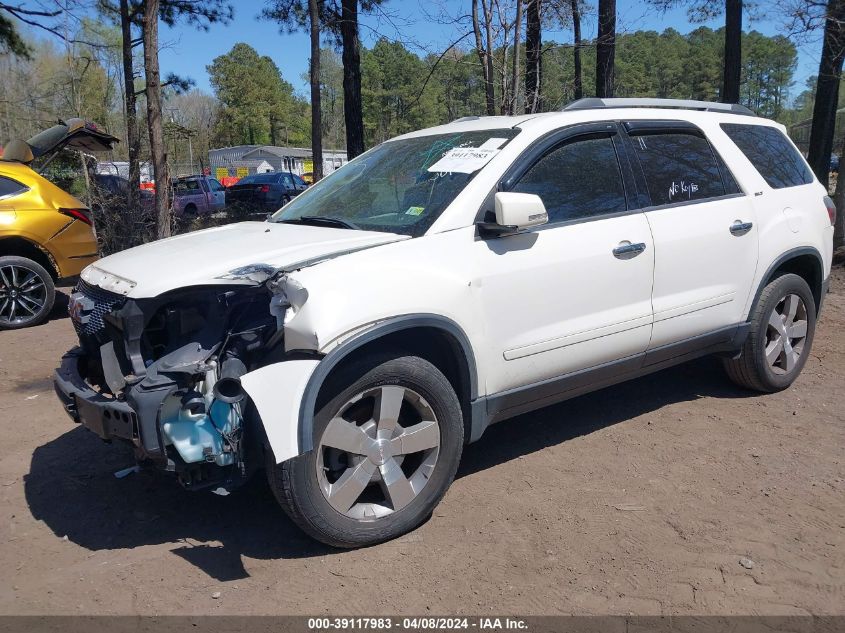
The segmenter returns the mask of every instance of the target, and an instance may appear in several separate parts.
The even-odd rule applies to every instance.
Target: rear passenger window
[[[726,195],[729,191],[724,184],[718,161],[708,141],[700,135],[681,132],[636,134],[631,137],[642,168],[653,206],[700,200]],[[732,182],[731,193],[735,192],[735,186]]]
[[[27,187],[16,181],[9,178],[0,176],[0,199],[13,196],[22,193],[28,189]]]
[[[779,129],[768,126],[724,123],[720,125],[723,130],[739,148],[754,166],[770,187],[777,189],[807,184],[813,182],[813,176],[809,167],[800,154]]]
[[[176,192],[180,194],[186,195],[195,194],[201,191],[200,185],[197,180],[181,180],[176,182]]]
[[[551,150],[525,173],[510,191],[535,194],[542,199],[548,213],[550,223],[587,218],[624,211],[627,207],[621,174],[613,142],[610,136],[571,141]]]

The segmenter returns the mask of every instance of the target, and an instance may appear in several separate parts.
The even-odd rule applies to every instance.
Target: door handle
[[[614,256],[620,259],[629,259],[635,257],[641,253],[646,249],[646,243],[632,243],[628,241],[624,241],[612,250]]]
[[[749,222],[742,222],[738,220],[731,225],[729,229],[730,233],[736,236],[741,236],[746,234],[753,228],[753,223]]]

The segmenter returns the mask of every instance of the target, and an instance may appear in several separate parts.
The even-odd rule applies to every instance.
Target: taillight
[[[824,201],[830,220],[831,226],[835,225],[836,220],[837,216],[837,209],[835,204],[833,200],[828,196],[824,196]]]
[[[74,219],[79,220],[85,224],[92,225],[92,222],[85,210],[81,209],[63,208],[59,208],[58,212]]]
[[[270,186],[265,184],[259,188],[259,191],[263,193],[266,193],[270,191]]]

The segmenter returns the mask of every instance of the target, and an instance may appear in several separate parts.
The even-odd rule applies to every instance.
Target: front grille
[[[125,297],[79,280],[78,284],[72,297],[71,314],[73,324],[80,338],[96,336],[105,329],[104,317],[113,310],[120,307],[125,301]]]

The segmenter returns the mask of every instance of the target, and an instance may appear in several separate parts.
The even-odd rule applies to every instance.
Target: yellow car
[[[26,141],[11,141],[4,147],[0,161],[0,330],[14,329],[35,325],[46,320],[50,313],[55,299],[55,282],[78,275],[84,267],[97,258],[97,245],[88,208],[81,202],[35,172],[30,166],[34,159],[45,160],[64,147],[93,151],[109,150],[117,139],[78,119],[70,119],[46,130]]]

